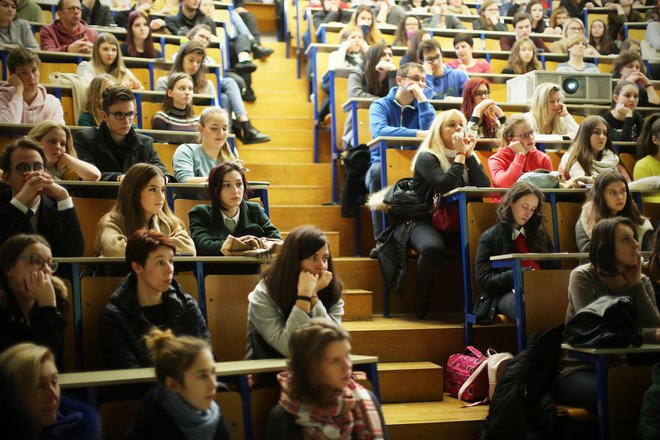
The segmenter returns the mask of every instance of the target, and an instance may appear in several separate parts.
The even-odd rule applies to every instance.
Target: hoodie
[[[40,29],[41,49],[46,51],[67,52],[70,44],[86,36],[90,42],[94,42],[99,34],[96,31],[88,28],[86,22],[81,20],[75,33],[72,34],[65,30],[60,19],[51,24],[44,26]]]
[[[16,13],[16,17],[30,22],[34,22],[43,23],[44,21],[41,8],[35,3],[31,0],[19,0],[18,3]]]
[[[452,68],[446,64],[443,65],[444,72],[442,75],[437,77],[432,74],[425,74],[426,86],[424,89],[425,96],[429,99],[443,99],[446,97],[462,97],[465,84],[469,78],[467,74],[464,71]]]
[[[52,120],[65,124],[63,110],[60,102],[55,96],[48,94],[43,86],[37,85],[37,95],[32,103],[28,104],[23,100],[23,96],[15,93],[14,87],[5,82],[0,88],[0,122],[4,123],[25,124],[36,124],[45,120]]]

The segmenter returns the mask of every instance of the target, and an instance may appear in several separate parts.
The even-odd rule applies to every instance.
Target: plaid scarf
[[[304,439],[317,440],[336,439],[345,440],[353,438],[370,440],[375,439],[384,439],[379,415],[368,391],[360,385],[351,380],[345,388],[334,393],[330,399],[328,405],[320,406],[313,404],[305,404],[292,400],[288,394],[290,379],[289,373],[283,372],[277,376],[282,388],[279,404],[288,412],[296,417],[296,423],[302,427]]]

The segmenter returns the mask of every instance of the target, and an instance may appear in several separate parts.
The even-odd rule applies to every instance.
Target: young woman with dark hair
[[[516,182],[499,202],[497,209],[498,222],[482,234],[479,240],[475,261],[475,276],[481,292],[473,310],[480,320],[492,322],[496,313],[501,313],[511,320],[516,321],[513,269],[495,269],[489,259],[493,256],[514,253],[537,253],[552,252],[554,248],[547,231],[546,220],[544,216],[544,196],[535,186],[525,182]],[[559,268],[556,262],[544,260],[524,260],[521,265],[526,269],[546,269]]]
[[[141,339],[154,327],[161,329],[171,329],[174,334],[192,336],[210,340],[210,335],[204,318],[195,300],[182,289],[174,278],[174,267],[173,260],[176,250],[175,244],[167,235],[153,230],[139,229],[127,240],[125,261],[131,271],[111,296],[101,315],[99,331],[101,350],[108,368],[116,369],[139,368],[153,365],[147,349]]]
[[[505,66],[502,71],[502,74],[523,74],[535,70],[541,70],[541,64],[538,59],[536,46],[533,43],[529,38],[521,38],[515,42],[511,50],[511,53]]]
[[[156,130],[179,131],[196,131],[199,119],[194,115],[193,108],[193,82],[192,77],[186,73],[181,72],[170,74],[168,78],[166,94],[163,100],[162,109],[154,114],[152,118],[152,129]]]
[[[558,169],[567,180],[579,176],[585,176],[594,178],[604,171],[621,171],[629,181],[630,179],[628,173],[625,169],[612,143],[609,128],[604,118],[592,114],[583,121],[572,145],[563,156]]]
[[[553,8],[552,13],[549,19],[549,26],[545,29],[545,33],[548,33],[558,35],[562,35],[563,26],[569,18],[568,11],[563,6]]]
[[[651,235],[653,227],[648,219],[640,214],[630,192],[626,179],[619,172],[605,172],[598,175],[591,189],[587,202],[583,205],[581,213],[575,227],[577,245],[579,252],[589,252],[594,239],[592,233],[595,225],[605,219],[617,216],[624,217],[630,220],[635,228],[635,235],[643,250],[651,250]]]
[[[400,66],[410,62],[414,62],[419,63],[419,59],[417,54],[420,44],[424,41],[432,38],[429,32],[423,29],[418,29],[420,30],[415,31],[412,35],[408,40],[407,49],[405,53],[402,57],[400,61]]]
[[[453,41],[453,45],[457,58],[455,59],[449,60],[445,63],[453,69],[458,69],[470,73],[493,73],[490,63],[483,59],[476,59],[473,57],[474,41],[471,35],[466,33],[455,34]]]
[[[391,87],[395,85],[395,79],[396,67],[392,61],[393,57],[392,50],[389,46],[383,43],[378,43],[367,50],[364,59],[364,65],[363,69],[355,69],[349,74],[348,81],[348,89],[347,98],[379,98],[387,95]],[[342,137],[342,143],[344,150],[349,149],[353,142],[353,123],[352,112],[347,112],[344,129]]]
[[[229,440],[229,432],[219,407],[214,398],[216,394],[217,384],[214,359],[208,341],[189,336],[175,336],[172,331],[153,328],[143,339],[155,369],[158,385],[150,390],[145,397],[136,407],[134,421],[124,438],[131,440],[144,440],[160,438],[175,440],[197,439],[202,440]]]
[[[629,50],[622,50],[620,54],[615,59],[613,64],[612,75],[613,78],[618,78],[619,82],[624,81],[629,81],[637,85],[639,92],[638,107],[658,106],[660,103],[660,98],[655,90],[651,81],[646,75],[646,70],[644,62],[640,54]]]
[[[605,295],[630,297],[637,311],[636,324],[641,328],[643,338],[646,342],[655,343],[660,342],[660,317],[651,280],[647,276],[642,274],[642,262],[639,253],[639,244],[636,239],[635,224],[628,218],[618,216],[600,220],[593,228],[593,245],[589,251],[590,263],[579,266],[571,272],[568,290],[568,306],[566,316],[566,322],[570,321],[576,313],[597,299]],[[560,374],[556,386],[556,403],[596,410],[597,385],[593,364],[572,360],[564,357],[561,362]]]
[[[407,47],[409,40],[412,36],[414,32],[423,28],[421,21],[417,16],[413,15],[406,15],[399,23],[396,30],[394,34],[395,38],[393,46],[402,46]]]
[[[634,180],[638,180],[644,178],[654,176],[660,176],[660,113],[655,113],[646,119],[643,129],[637,140],[637,161],[634,168],[633,175]],[[660,203],[660,195],[644,195],[643,202]]]
[[[645,263],[643,268],[644,274],[648,276],[654,288],[656,300],[656,305],[660,296],[660,228],[654,232],[653,237],[651,255],[647,263]]]
[[[136,57],[153,59],[162,57],[161,51],[155,48],[150,27],[148,15],[144,11],[135,10],[128,15],[128,19],[126,27],[126,41],[120,44],[121,53],[125,57]]]
[[[490,84],[485,78],[470,78],[466,83],[463,92],[463,96],[462,111],[463,115],[469,115],[469,119],[466,128],[468,133],[478,138],[496,138],[499,127],[506,122],[506,117],[501,109],[490,97]]]
[[[624,80],[617,83],[612,93],[612,99],[611,110],[603,115],[611,131],[611,139],[614,141],[636,141],[643,128],[644,122],[644,118],[637,110],[639,102],[639,90],[636,84],[630,81]]]
[[[138,163],[129,168],[119,187],[115,204],[110,212],[104,215],[100,220],[97,227],[96,246],[96,252],[99,256],[114,257],[124,257],[128,239],[137,230],[143,228],[153,229],[166,235],[175,245],[175,252],[190,255],[195,255],[195,247],[183,223],[169,208],[166,195],[166,178],[162,171],[154,165],[143,163]]]
[[[527,5],[524,10],[531,16],[532,33],[544,33],[546,28],[545,19],[545,13],[543,5],[540,0],[531,0]]]
[[[251,359],[289,356],[289,339],[293,331],[311,319],[316,317],[330,319],[339,324],[344,313],[344,302],[342,298],[343,284],[335,274],[327,237],[316,227],[307,225],[295,228],[291,231],[273,262],[266,270],[258,284],[248,297],[248,328],[246,358]]]
[[[38,235],[19,234],[6,240],[0,248],[0,352],[13,345],[22,342],[31,342],[48,347],[55,355],[58,365],[62,365],[64,334],[67,322],[64,316],[69,304],[67,290],[63,281],[53,275],[59,265],[52,260],[51,248],[45,239]]]
[[[336,433],[338,438],[388,439],[388,435],[379,402],[375,396],[352,379],[352,363],[350,357],[351,347],[349,334],[337,324],[323,318],[314,318],[297,329],[292,333],[288,343],[290,358],[287,371],[279,374],[278,379],[282,389],[279,403],[270,412],[267,423],[266,440],[281,440],[309,438],[328,438],[327,432]]]
[[[619,49],[609,34],[607,25],[603,20],[597,19],[592,21],[589,33],[589,45],[594,46],[600,55],[615,55],[619,53]]]
[[[198,255],[222,255],[221,248],[229,235],[236,237],[251,236],[281,239],[281,235],[277,229],[270,221],[264,210],[258,202],[248,202],[247,182],[242,162],[227,161],[220,164],[211,170],[208,179],[207,188],[211,201],[211,205],[204,204],[193,207],[189,213],[190,229]]]

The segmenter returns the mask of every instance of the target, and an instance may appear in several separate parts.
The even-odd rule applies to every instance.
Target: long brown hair
[[[606,187],[615,182],[620,182],[624,183],[626,190],[626,201],[622,210],[615,215],[627,218],[636,225],[643,225],[645,220],[641,215],[633,199],[625,177],[619,173],[614,171],[608,171],[599,174],[595,180],[588,197],[593,204],[593,206],[589,221],[595,225],[604,219],[613,217],[611,210],[608,207],[604,194]]]
[[[642,131],[637,140],[637,154],[639,160],[649,155],[654,157],[658,151],[658,145],[653,142],[653,135],[660,141],[660,113],[655,113],[646,118]]]
[[[379,72],[375,69],[379,62],[385,51],[389,46],[384,43],[379,43],[370,47],[365,54],[364,65],[364,72],[367,83],[367,90],[370,94],[381,97],[387,95],[389,90],[387,77],[382,81],[381,81]]]
[[[189,41],[181,46],[173,65],[170,71],[170,75],[174,73],[185,72],[183,68],[183,61],[185,57],[190,54],[202,55],[202,62],[196,73],[192,75],[193,83],[194,93],[202,93],[206,90],[208,81],[206,74],[207,70],[204,61],[206,54],[204,47],[200,42],[194,41]]]
[[[498,222],[512,225],[514,220],[512,209],[512,205],[521,198],[527,195],[532,195],[536,196],[538,200],[538,204],[533,214],[524,226],[525,230],[526,242],[530,252],[548,252],[552,250],[549,246],[549,237],[546,226],[546,220],[544,214],[544,197],[540,190],[533,185],[526,182],[516,182],[507,192],[498,204],[497,210]]]
[[[594,130],[599,123],[605,125],[608,130],[607,140],[604,148],[599,155],[601,155],[607,150],[618,156],[611,140],[610,129],[605,119],[597,115],[590,115],[582,122],[575,139],[569,151],[566,166],[567,173],[576,162],[579,163],[587,175],[590,175],[594,158],[597,159],[593,154],[591,147],[591,136]]]
[[[289,234],[274,261],[262,276],[271,298],[284,314],[286,317],[290,314],[296,302],[297,286],[301,262],[315,253],[325,245],[329,245],[328,239],[319,228],[311,225],[304,225],[293,229]],[[334,271],[332,256],[328,258],[328,271],[332,272],[333,276],[329,285],[318,292],[318,298],[328,310],[339,301],[343,288],[342,283]]]
[[[149,32],[144,42],[144,57],[149,58],[156,58],[156,53],[153,40],[151,28],[149,26],[150,21],[148,15],[142,11],[137,11],[133,10],[128,16],[126,27],[127,35],[126,33],[127,54],[132,57],[139,57],[140,53],[137,51],[133,34],[132,27],[135,21],[139,18],[144,18],[149,28]]]
[[[511,50],[511,54],[508,59],[504,69],[508,69],[513,70],[515,74],[523,74],[535,70],[542,70],[538,59],[536,46],[534,44],[529,38],[521,38],[515,42]],[[534,52],[532,58],[528,63],[524,64],[520,56],[520,49],[523,44],[529,44],[532,48]]]
[[[178,72],[176,73],[171,73],[168,77],[167,86],[165,94],[162,105],[162,111],[167,114],[171,113],[174,107],[173,99],[168,92],[173,89],[180,80],[188,80],[193,83],[192,77],[184,72]],[[185,112],[186,110],[186,118],[190,119],[194,117],[193,107],[192,103],[186,105]]]

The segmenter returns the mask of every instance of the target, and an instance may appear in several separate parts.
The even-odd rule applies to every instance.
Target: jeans
[[[375,193],[382,189],[381,182],[381,162],[376,162],[371,164],[365,176],[365,184],[369,194]],[[374,238],[377,240],[384,228],[382,217],[382,212],[372,210],[371,214],[374,232]]]
[[[223,99],[222,105],[229,114],[231,119],[232,112],[234,113],[236,118],[247,114],[241,95],[239,86],[234,79],[226,77],[221,79],[220,85]]]
[[[597,407],[597,391],[596,376],[594,371],[576,371],[561,378],[557,381],[556,388],[557,403],[573,406],[585,408],[595,411]]]
[[[241,15],[240,15],[234,11],[231,11],[230,15],[231,31],[229,37],[233,39],[238,35],[243,35],[248,36],[249,40],[254,41],[255,39],[246,25]]]

